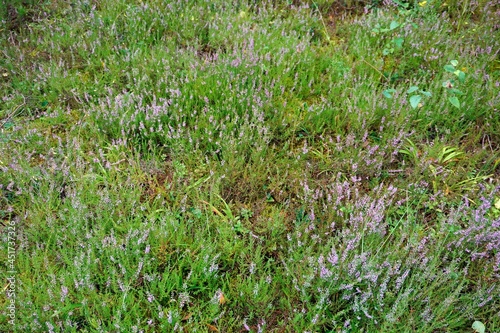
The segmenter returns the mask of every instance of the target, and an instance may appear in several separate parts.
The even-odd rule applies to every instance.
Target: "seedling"
[[[431,93],[418,88],[418,86],[412,86],[407,90],[406,94],[410,96],[409,100],[410,104],[413,109],[419,108],[423,106],[423,103],[421,103],[422,97],[422,95],[427,97],[431,97],[432,95]],[[393,95],[396,91],[397,90],[390,88],[392,89],[387,89],[383,91],[383,95],[388,99],[392,99]]]
[[[443,88],[446,88],[449,95],[448,100],[454,107],[458,108],[462,107],[461,106],[460,102],[457,96],[463,95],[463,92],[456,88],[457,81],[454,79],[449,79],[442,83]],[[456,68],[458,64],[458,60],[451,60],[450,63],[444,66],[444,70],[449,73],[452,73],[458,81],[459,83],[463,83],[466,77],[465,73],[461,70]]]
[[[386,56],[402,49],[403,48],[404,38],[400,37],[395,37],[387,42],[382,52],[383,55]],[[389,27],[385,28],[378,24],[371,30],[375,34],[384,33],[392,31],[402,26],[402,24],[396,21],[391,21]]]
[[[418,162],[421,154],[419,150],[413,142],[409,139],[407,139],[407,144],[404,149],[399,149],[399,153],[409,156],[408,157],[415,166]]]

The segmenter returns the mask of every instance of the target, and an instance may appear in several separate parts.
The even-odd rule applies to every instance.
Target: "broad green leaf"
[[[500,209],[500,197],[498,198],[496,198],[496,200],[494,204],[494,207],[498,209]]]
[[[422,97],[420,96],[422,95],[414,95],[410,97],[410,104],[413,109],[416,109],[418,107]]]
[[[14,123],[10,121],[8,121],[4,123],[3,126],[5,129],[8,129],[14,126]]]
[[[418,86],[412,86],[408,89],[407,93],[410,94],[418,90],[419,89]]]
[[[404,38],[399,37],[401,38],[395,38],[393,41],[396,47],[396,48],[401,49],[403,47],[404,39]]]
[[[453,73],[455,72],[455,68],[453,66],[449,65],[445,65],[444,68],[447,72]]]
[[[394,96],[392,94],[396,92],[396,90],[394,89],[388,89],[383,91],[383,95],[387,98],[390,99]]]
[[[401,25],[396,21],[392,21],[390,24],[390,30],[393,30],[399,27]]]
[[[465,77],[466,77],[465,73],[461,71],[459,71],[458,76],[458,78],[460,82],[464,82],[465,81]]]
[[[432,96],[431,92],[425,91],[421,91],[422,94],[428,97],[431,97]]]
[[[485,333],[485,329],[486,329],[484,324],[483,323],[479,321],[475,321],[472,326],[475,332],[480,333]]]
[[[453,96],[452,97],[448,97],[450,98],[448,99],[451,104],[457,108],[460,108],[460,103],[457,97]]]
[[[454,65],[454,67],[458,65],[458,61],[456,60],[451,60],[450,62],[453,67]]]

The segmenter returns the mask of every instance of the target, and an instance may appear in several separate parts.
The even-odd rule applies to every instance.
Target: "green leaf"
[[[451,104],[457,108],[460,108],[460,103],[457,97],[453,96],[452,97],[448,97],[450,98],[448,99]]]
[[[447,72],[453,73],[455,72],[455,68],[453,66],[449,65],[445,65],[444,68]]]
[[[3,128],[8,129],[14,126],[14,123],[10,121],[8,121],[3,124]]]
[[[463,155],[464,153],[458,150],[457,148],[453,147],[449,147],[445,146],[441,151],[438,157],[438,159],[439,163],[444,164],[445,164]]]
[[[454,67],[458,65],[458,61],[456,60],[451,60],[450,62],[453,67],[454,65]]]
[[[432,96],[431,92],[425,91],[421,91],[422,94],[428,97],[431,97]]]
[[[392,30],[393,30],[399,27],[400,25],[401,24],[396,21],[392,21],[390,24],[390,25],[389,29]]]
[[[386,98],[391,99],[392,99],[393,95],[396,91],[395,89],[387,89],[383,91],[383,94]]]
[[[465,73],[461,71],[459,71],[458,76],[458,78],[460,82],[464,82],[465,81],[465,77],[466,77]]]
[[[404,2],[406,3],[404,3],[398,0],[393,0],[393,2],[404,8],[407,8],[409,5],[409,3]]]
[[[500,197],[498,198],[496,198],[494,205],[496,209],[500,209]]]
[[[483,323],[479,321],[475,321],[472,326],[475,332],[480,333],[485,333],[485,329],[486,329],[484,324]]]
[[[410,104],[413,109],[416,109],[418,107],[422,97],[420,96],[422,95],[414,95],[410,97]]]
[[[412,86],[408,89],[407,93],[410,94],[418,90],[419,89],[418,86]]]
[[[463,92],[458,89],[454,88],[453,88],[449,91],[452,93],[457,95],[461,95],[460,96],[464,94]]]
[[[198,208],[191,208],[190,211],[196,218],[200,219],[203,215],[202,211]]]
[[[401,49],[403,47],[404,39],[404,38],[399,37],[401,38],[395,38],[393,41],[396,47],[396,48]]]
[[[374,27],[371,31],[374,33],[380,33],[380,28],[381,28],[380,24],[376,24]]]

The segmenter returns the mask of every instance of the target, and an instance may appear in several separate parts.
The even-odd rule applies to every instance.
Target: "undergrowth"
[[[472,332],[484,325],[486,332],[500,331],[500,131],[499,1],[320,1],[314,2],[276,1],[257,3],[241,1],[129,1],[91,0],[39,2],[18,0],[2,3],[0,33],[2,53],[0,60],[0,213],[3,245],[2,258],[1,332]]]

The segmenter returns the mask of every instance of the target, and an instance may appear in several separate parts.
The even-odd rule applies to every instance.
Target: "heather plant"
[[[500,143],[498,42],[497,3],[493,1],[446,2],[434,1],[249,2],[243,1],[76,1],[70,3],[15,1],[0,10],[0,216],[2,284],[0,327],[1,332],[241,332],[494,332],[500,330],[500,238]]]

